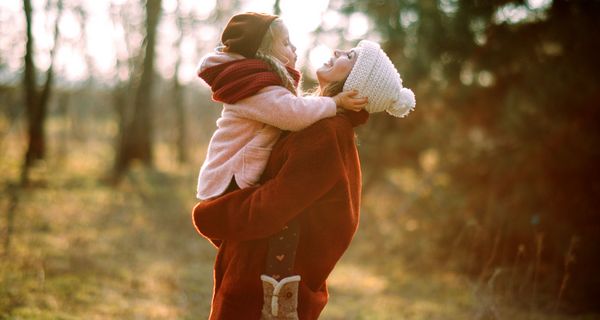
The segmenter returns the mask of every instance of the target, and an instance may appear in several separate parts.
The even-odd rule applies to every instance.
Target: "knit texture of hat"
[[[402,86],[402,80],[397,70],[389,58],[383,51],[377,43],[363,39],[354,50],[357,55],[357,59],[343,87],[344,91],[355,89],[358,91],[359,95],[368,97],[368,103],[364,108],[370,113],[385,111],[394,116],[399,117],[404,117],[415,107],[416,103],[415,97],[413,91]]]
[[[257,51],[267,30],[272,22],[279,17],[272,15],[250,12],[234,15],[229,21],[224,30],[221,37],[221,41],[224,46],[223,52],[232,52],[240,54],[248,58],[253,58]]]

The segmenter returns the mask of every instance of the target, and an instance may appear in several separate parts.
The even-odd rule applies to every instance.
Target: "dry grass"
[[[109,159],[102,158],[104,151],[100,146],[81,145],[82,152],[59,161],[39,165],[32,173],[32,187],[16,189],[18,201],[14,214],[13,228],[9,247],[3,249],[0,267],[0,319],[185,319],[207,314],[210,306],[214,249],[197,235],[190,222],[190,210],[194,203],[193,190],[195,173],[187,170],[165,171],[136,168],[116,187],[103,183],[103,163],[109,163]],[[0,166],[5,174],[2,178],[2,211],[10,205],[9,186],[15,186],[18,175],[18,152],[3,154]],[[0,235],[6,236],[6,220],[3,214]]]
[[[101,182],[111,153],[107,144],[94,144],[87,141],[71,145],[71,153],[36,167],[32,174],[33,186],[25,189],[15,187],[19,172],[19,157],[23,146],[16,140],[3,143],[7,150],[0,158],[2,196],[0,200],[0,235],[5,236],[7,223],[4,212],[10,207],[12,197],[17,199],[9,248],[3,248],[0,266],[0,319],[204,319],[209,313],[212,284],[212,267],[215,251],[209,244],[197,235],[190,222],[190,210],[195,201],[193,197],[197,169],[193,166],[179,167],[167,156],[168,148],[159,146],[158,169],[134,168],[117,187]],[[477,286],[475,281],[449,271],[442,265],[431,272],[400,264],[394,259],[377,255],[377,248],[359,231],[353,244],[330,278],[330,301],[323,314],[324,319],[598,319],[593,315],[582,317],[567,317],[512,307],[483,286]],[[366,199],[365,203],[383,203]],[[406,224],[407,230],[417,227]],[[410,247],[410,241],[401,242]]]

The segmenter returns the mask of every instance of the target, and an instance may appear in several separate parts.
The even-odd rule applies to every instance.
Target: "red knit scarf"
[[[230,104],[235,103],[240,100],[253,95],[265,87],[274,85],[283,86],[282,81],[278,75],[270,69],[267,63],[259,59],[242,59],[225,63],[215,66],[207,68],[198,74],[211,88],[213,93],[212,98],[216,101]],[[294,86],[297,87],[301,76],[299,72],[293,68],[285,67],[295,81]]]

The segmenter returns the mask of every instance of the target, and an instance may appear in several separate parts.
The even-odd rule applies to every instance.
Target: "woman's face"
[[[342,81],[346,79],[350,73],[357,59],[357,53],[353,50],[344,51],[338,50],[334,50],[333,55],[328,62],[324,63],[317,71],[317,77],[320,87],[322,88],[331,83]]]

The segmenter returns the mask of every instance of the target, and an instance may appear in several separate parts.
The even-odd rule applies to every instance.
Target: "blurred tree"
[[[273,14],[278,15],[282,14],[281,13],[280,2],[280,0],[275,0],[273,7]]]
[[[24,0],[23,4],[26,23],[26,50],[24,58],[24,67],[23,88],[24,86],[26,116],[28,124],[28,140],[26,153],[24,157],[21,175],[21,180],[23,184],[28,184],[29,169],[34,161],[44,159],[46,151],[46,141],[44,133],[44,126],[47,113],[47,106],[52,90],[54,74],[54,57],[57,49],[59,32],[58,27],[62,12],[62,0],[58,0],[56,4],[57,13],[54,25],[53,43],[53,47],[50,51],[50,65],[46,72],[46,79],[40,92],[37,85],[37,73],[34,58],[34,37],[32,31],[32,6],[30,0]]]
[[[156,30],[160,16],[161,4],[161,0],[147,0],[146,5],[146,32],[143,63],[140,82],[137,88],[131,113],[122,113],[121,121],[124,121],[120,127],[122,130],[117,148],[114,170],[115,176],[117,177],[124,173],[133,160],[139,160],[146,165],[152,165],[153,162],[152,157],[153,126],[152,99],[153,85],[155,74],[154,66],[156,35]]]
[[[430,184],[430,190],[414,201],[408,211],[427,213],[419,217],[441,231],[428,236],[439,241],[440,257],[447,257],[450,252],[463,259],[460,265],[467,271],[481,276],[482,281],[490,280],[496,268],[514,267],[517,249],[523,247],[528,253],[528,260],[521,259],[516,271],[526,289],[519,291],[529,296],[538,292],[554,304],[564,274],[570,273],[567,289],[561,297],[582,308],[599,308],[594,297],[600,296],[600,276],[594,271],[600,263],[600,218],[597,213],[597,200],[600,196],[600,171],[595,167],[600,161],[600,110],[597,105],[600,98],[598,89],[600,64],[595,55],[600,49],[600,37],[591,36],[599,32],[600,2],[555,0],[541,3],[521,0],[475,1],[458,0],[396,1],[334,1],[340,11],[348,15],[364,12],[372,18],[374,28],[382,38],[382,46],[399,69],[406,85],[416,90],[418,104],[417,111],[401,123],[389,117],[374,117],[361,133],[361,153],[365,166],[365,179],[390,180],[390,173],[399,167],[410,168],[427,176],[423,158],[433,154],[437,164],[435,170],[450,183]],[[563,256],[570,250],[573,236],[577,238],[577,263],[566,271]],[[459,250],[447,251],[446,244],[456,241]]]
[[[134,38],[136,31],[132,26],[132,15],[127,4],[121,5],[116,5],[112,2],[110,8],[111,21],[115,30],[122,30],[122,40],[115,31],[114,35],[115,48],[120,49],[117,53],[116,60],[115,72],[117,76],[115,85],[112,92],[112,103],[117,117],[118,129],[117,145],[115,159],[123,158],[119,153],[123,151],[119,147],[123,144],[124,136],[127,132],[126,127],[130,120],[129,112],[131,108],[128,107],[130,103],[130,92],[134,86],[134,72],[139,59],[142,56],[141,51],[143,47],[136,47],[131,38]],[[122,171],[116,168],[117,161],[115,160],[113,167],[113,178],[118,179]]]
[[[89,19],[89,15],[84,8],[80,3],[75,3],[72,8],[78,19],[79,25],[81,32],[80,41],[76,44],[78,47],[84,58],[86,68],[88,73],[85,82],[85,87],[90,87],[94,85],[94,80],[96,76],[97,71],[95,68],[94,59],[91,53],[93,53],[88,46],[89,40],[89,36],[86,30],[86,23]]]
[[[175,70],[173,78],[173,86],[172,91],[176,117],[176,126],[177,130],[176,135],[176,140],[177,160],[181,163],[186,163],[189,157],[187,145],[187,134],[186,136],[187,128],[183,97],[183,87],[179,79],[182,59],[181,53],[182,41],[184,36],[187,32],[186,25],[186,18],[181,15],[180,8],[180,0],[178,0],[175,12],[176,25],[179,33],[175,45],[177,56],[175,66]]]

